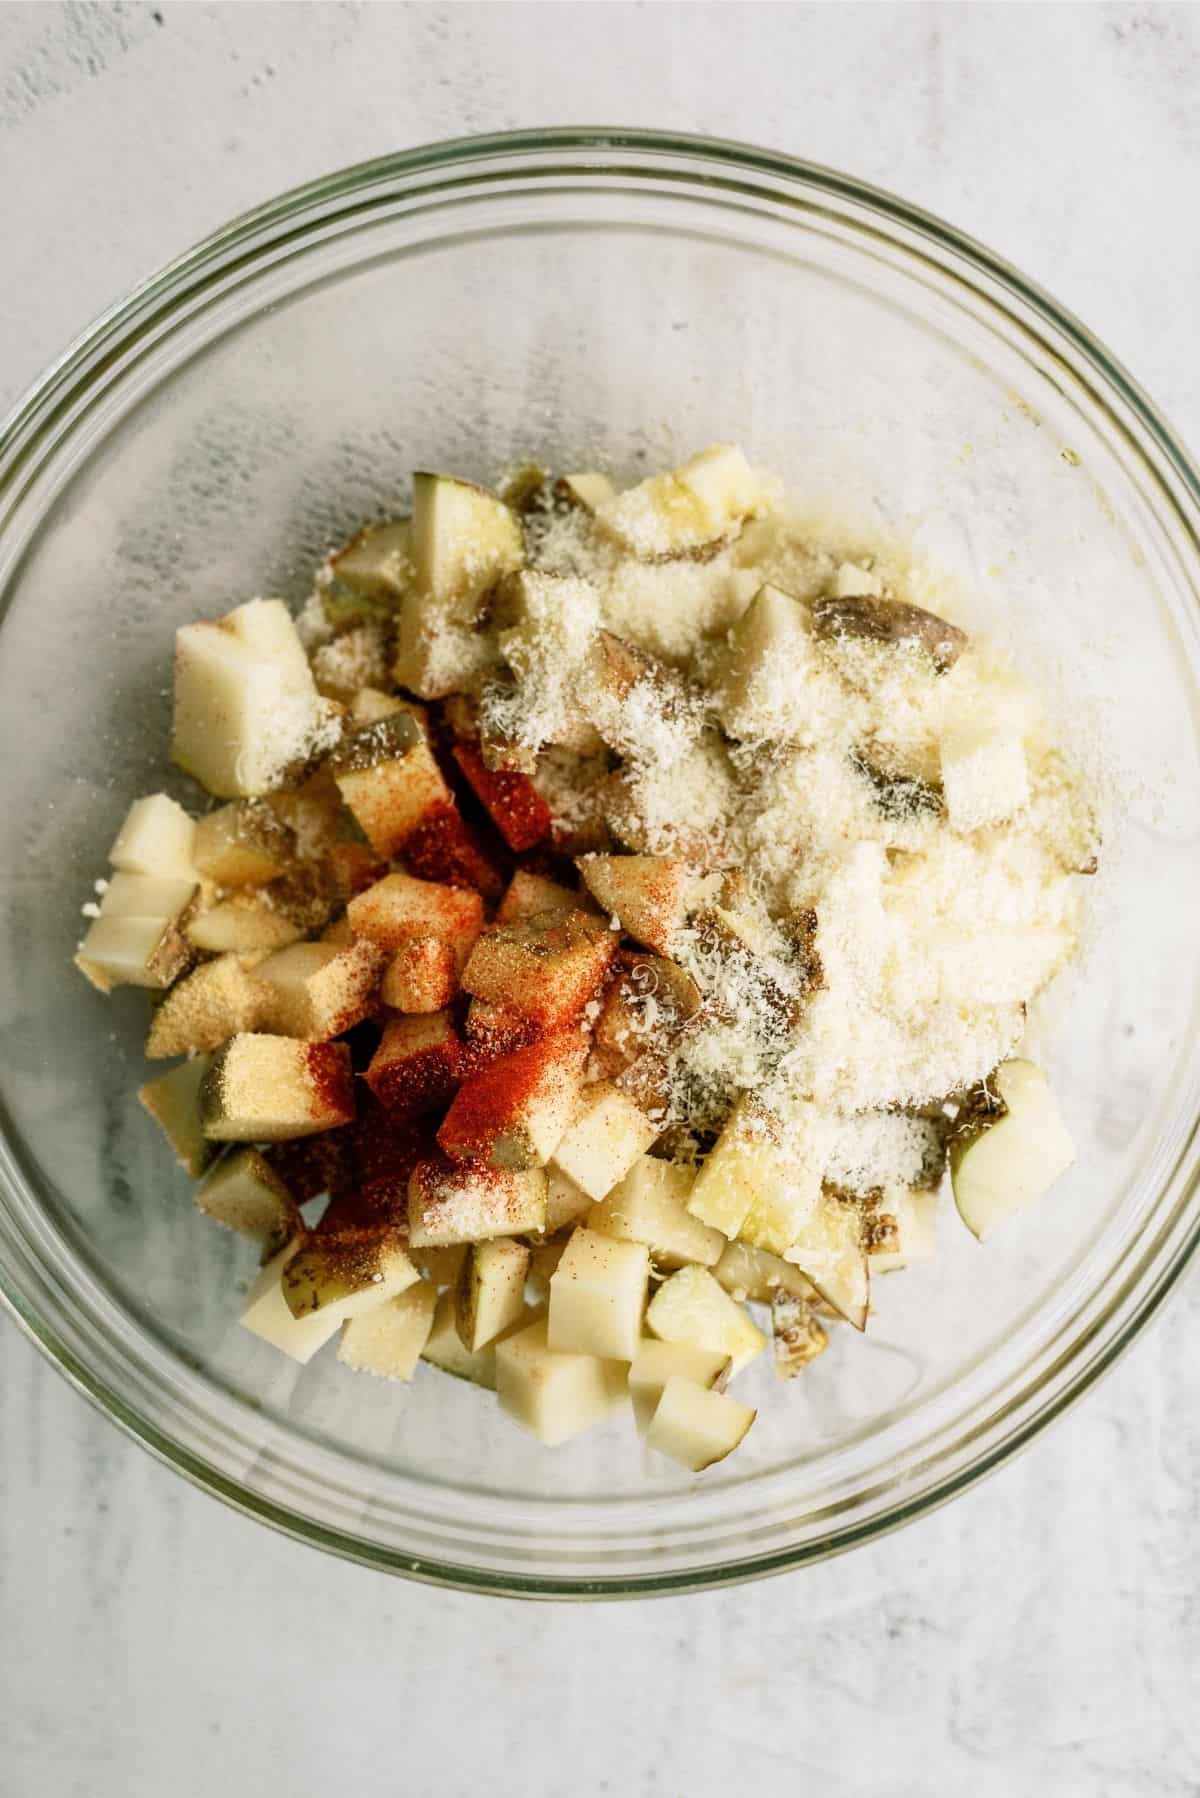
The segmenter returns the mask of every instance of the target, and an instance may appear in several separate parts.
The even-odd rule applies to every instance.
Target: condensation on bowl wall
[[[0,729],[8,753],[0,945],[4,956],[0,1285],[33,1336],[113,1417],[192,1478],[281,1528],[376,1566],[489,1590],[594,1596],[710,1585],[805,1562],[905,1520],[983,1472],[1083,1388],[1157,1305],[1196,1242],[1198,787],[1197,480],[1168,431],[1102,350],[1017,276],[931,220],[838,176],[737,147],[638,135],[561,132],[440,146],[334,176],[229,227],[120,306],[45,379],[0,440]],[[204,1225],[135,1100],[144,1018],[139,995],[83,992],[69,964],[86,895],[129,795],[161,785],[172,630],[257,592],[300,600],[324,548],[366,515],[395,507],[413,465],[440,465],[487,478],[531,450],[555,465],[601,460],[626,479],[718,438],[738,440],[847,531],[909,539],[975,596],[981,621],[1049,667],[1100,722],[1129,794],[1100,882],[1104,931],[1055,1033],[1054,1074],[1081,1156],[1050,1202],[981,1249],[944,1216],[938,1266],[881,1282],[868,1340],[843,1337],[802,1382],[774,1391],[764,1369],[759,1420],[742,1456],[701,1480],[643,1461],[631,1430],[615,1427],[550,1454],[521,1437],[472,1391],[428,1373],[406,1393],[319,1362],[298,1371],[236,1327],[237,1288],[252,1272],[245,1247]]]

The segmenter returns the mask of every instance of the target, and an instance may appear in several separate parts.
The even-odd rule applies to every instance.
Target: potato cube
[[[473,889],[488,899],[497,899],[504,887],[505,880],[452,800],[430,808],[422,822],[404,842],[402,854],[406,867],[415,875],[430,882],[440,882],[466,889]]]
[[[304,934],[294,920],[265,900],[250,896],[239,895],[196,914],[186,925],[186,935],[194,947],[206,953],[245,955],[276,950],[297,941]]]
[[[496,913],[496,921],[502,923],[514,922],[538,914],[550,912],[572,912],[583,908],[583,902],[578,894],[554,881],[524,870],[517,870],[512,878]]]
[[[479,1160],[496,1167],[521,1168],[544,1166],[556,1149],[575,1112],[581,1088],[588,1043],[579,1031],[569,1030],[531,1044],[469,1076],[460,1087],[438,1133],[438,1141],[446,1152],[459,1160]]]
[[[408,1257],[404,1235],[387,1224],[309,1236],[283,1269],[282,1282],[285,1301],[295,1317],[335,1307],[344,1321],[396,1296],[418,1281],[420,1276]]]
[[[676,1268],[691,1262],[715,1268],[726,1246],[723,1235],[692,1216],[685,1206],[695,1178],[695,1169],[644,1154],[607,1198],[592,1206],[587,1218],[587,1228],[617,1239],[646,1244],[657,1267]]]
[[[295,835],[263,800],[250,799],[227,804],[201,818],[195,826],[195,865],[202,875],[221,886],[232,888],[265,884],[287,871],[296,859]]]
[[[443,1247],[411,1249],[412,1258],[424,1280],[431,1282],[437,1289],[456,1288],[463,1265],[470,1250],[468,1245],[454,1245]]]
[[[138,1094],[140,1102],[162,1130],[179,1162],[190,1175],[199,1176],[212,1157],[213,1149],[203,1133],[199,1104],[199,1089],[209,1064],[206,1056],[198,1055],[140,1088]]]
[[[508,1238],[498,1238],[471,1245],[464,1261],[456,1290],[456,1323],[461,1340],[469,1351],[476,1352],[520,1320],[524,1313],[524,1291],[531,1260],[531,1250],[525,1245]]]
[[[263,1015],[263,1027],[278,1034],[320,1042],[342,1034],[374,1012],[384,959],[383,952],[370,942],[358,941],[349,946],[310,942],[296,943],[271,955],[257,965],[254,974],[266,990]]]
[[[547,1167],[547,1201],[545,1229],[548,1236],[582,1219],[593,1203],[589,1196],[558,1168],[551,1164]]]
[[[309,665],[286,608],[281,600],[255,600],[221,618],[183,626],[176,634],[173,758],[213,794],[228,798],[262,794],[281,784],[290,768],[333,745],[338,729],[335,712],[317,693]]]
[[[807,1301],[779,1292],[771,1301],[772,1335],[776,1376],[782,1379],[794,1378],[823,1353],[828,1346],[828,1335]]]
[[[452,1003],[460,990],[456,953],[452,944],[435,936],[410,939],[393,953],[384,970],[380,996],[385,1006],[403,1013],[429,1013],[443,1010]]]
[[[206,1137],[216,1141],[272,1142],[313,1134],[350,1121],[355,1111],[349,1048],[341,1043],[305,1043],[285,1036],[238,1034],[216,1054],[201,1086],[201,1110]]]
[[[242,1326],[302,1364],[307,1364],[324,1344],[335,1335],[343,1320],[336,1305],[298,1318],[293,1315],[284,1298],[281,1277],[289,1259],[300,1250],[301,1238],[281,1250],[260,1270],[240,1320]]]
[[[581,1108],[554,1152],[554,1165],[594,1200],[604,1199],[660,1135],[660,1125],[652,1121],[617,1086],[602,1081],[584,1091]]]
[[[863,1211],[858,1203],[841,1197],[827,1187],[786,1252],[785,1258],[799,1267],[818,1292],[859,1331],[865,1330],[869,1306],[870,1279]]]
[[[155,990],[167,989],[194,957],[192,947],[178,920],[161,916],[143,917],[119,915],[98,917],[89,928],[75,957],[75,964],[96,989],[105,993],[120,985],[132,985]]]
[[[698,884],[695,870],[681,859],[657,856],[592,854],[579,857],[577,864],[584,883],[606,915],[617,918],[624,932],[663,955],[670,955],[676,933],[683,924]]]
[[[941,747],[941,774],[947,812],[952,829],[967,832],[1006,820],[1025,806],[1031,797],[1028,770],[1020,732],[984,718],[964,720],[944,735]]]
[[[538,1020],[516,1011],[474,997],[469,1003],[465,1024],[467,1062],[472,1073],[499,1058],[512,1054],[544,1034]]]
[[[391,873],[357,895],[347,906],[347,916],[355,936],[368,938],[387,951],[395,951],[410,941],[433,937],[453,945],[460,968],[465,965],[483,923],[483,905],[478,893],[469,889],[420,880],[403,873]]]
[[[770,1302],[778,1292],[805,1300],[817,1297],[816,1291],[799,1268],[777,1256],[738,1241],[729,1242],[712,1271],[718,1282],[737,1301]]]
[[[398,712],[373,724],[351,730],[328,760],[342,798],[361,827],[375,853],[385,859],[395,855],[435,809],[451,803],[451,796],[418,722],[408,712]]]
[[[740,1444],[755,1420],[756,1411],[724,1394],[675,1375],[669,1379],[646,1432],[646,1445],[698,1473],[729,1455]]]
[[[663,1340],[684,1343],[730,1356],[734,1374],[765,1349],[765,1338],[706,1268],[687,1266],[670,1275],[650,1301],[645,1321],[653,1334]]]
[[[761,478],[755,474],[738,446],[713,445],[673,471],[652,476],[633,488],[601,502],[596,513],[599,524],[635,556],[652,561],[711,552],[739,531],[745,519],[764,511],[767,498]]]
[[[184,809],[166,795],[159,792],[133,802],[109,853],[109,859],[115,869],[134,873],[195,880],[197,868],[194,858],[195,822]]]
[[[629,1372],[629,1390],[639,1434],[645,1434],[668,1380],[676,1375],[703,1387],[724,1390],[731,1372],[731,1361],[727,1355],[685,1344],[644,1338],[639,1344]]]
[[[936,1222],[938,1195],[936,1190],[902,1190],[885,1194],[888,1209],[896,1217],[898,1240],[893,1248],[872,1252],[870,1266],[872,1276],[898,1270],[916,1264],[933,1261],[937,1255]]]
[[[240,958],[230,953],[198,967],[176,985],[154,1012],[145,1048],[147,1059],[164,1059],[181,1053],[214,1051],[232,1036],[257,1029],[268,997],[267,990]]]
[[[494,1169],[477,1163],[457,1163],[445,1157],[430,1157],[418,1162],[409,1180],[408,1194],[410,1242],[414,1248],[480,1241],[494,1237],[519,1235],[542,1229],[545,1216],[546,1177],[540,1169],[519,1171]]]
[[[351,1369],[406,1382],[411,1380],[431,1335],[437,1303],[437,1288],[422,1279],[397,1296],[346,1322],[338,1349],[338,1360]]]
[[[453,750],[454,759],[485,810],[512,850],[522,852],[550,838],[553,827],[553,817],[549,806],[528,775],[520,771],[488,768],[476,746],[460,742]]]
[[[596,1355],[602,1359],[632,1361],[641,1339],[649,1276],[649,1253],[644,1245],[605,1237],[587,1228],[575,1229],[551,1279],[547,1342],[553,1351]]]
[[[463,988],[474,996],[533,1017],[548,1028],[578,1016],[596,991],[616,950],[616,936],[602,922],[581,912],[543,914],[506,924],[493,924],[479,937],[463,975]]]
[[[195,1200],[197,1208],[220,1224],[259,1243],[268,1257],[300,1233],[304,1225],[299,1210],[286,1185],[258,1150],[243,1147],[226,1155],[196,1189]]]
[[[468,1351],[463,1345],[457,1329],[457,1303],[454,1289],[442,1293],[438,1301],[432,1329],[420,1357],[441,1370],[491,1391],[496,1390],[496,1348],[493,1342],[476,1351]]]
[[[688,1200],[688,1210],[701,1221],[729,1237],[737,1236],[755,1201],[786,1176],[786,1166],[780,1148],[780,1122],[761,1105],[753,1095],[744,1095],[738,1102],[696,1178]]]
[[[391,1017],[385,1025],[383,1037],[363,1077],[374,1095],[394,1118],[414,1117],[441,1104],[453,1092],[460,1075],[461,1045],[450,1012]]]
[[[622,1401],[626,1392],[625,1366],[582,1354],[555,1352],[548,1347],[546,1320],[539,1320],[501,1341],[496,1348],[496,1390],[501,1407],[522,1427],[546,1445],[558,1446],[607,1418]]]

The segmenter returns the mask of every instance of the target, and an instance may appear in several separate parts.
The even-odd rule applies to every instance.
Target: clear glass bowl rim
[[[1200,557],[1200,470],[1142,388],[1085,326],[1034,283],[974,239],[894,194],[831,169],[747,144],[692,135],[614,127],[562,127],[455,138],[355,164],[294,188],[239,216],[169,263],[100,316],[43,374],[0,426],[0,530],[34,474],[66,439],[88,405],[89,390],[229,274],[305,240],[312,229],[416,190],[427,198],[439,192],[563,176],[657,179],[755,194],[806,214],[827,203],[855,209],[860,230],[873,220],[903,255],[930,262],[1047,346],[1134,450],[1194,557]],[[48,1313],[53,1276],[8,1208],[21,1174],[0,1144],[0,1304],[69,1383],[134,1440],[201,1489],[292,1537],[366,1565],[428,1583],[535,1598],[618,1598],[707,1589],[783,1572],[873,1539],[949,1501],[1026,1445],[1113,1364],[1162,1305],[1200,1244],[1200,1184],[1195,1163],[1200,1120],[1195,1120],[1158,1199],[1172,1192],[1170,1212],[1134,1275],[1120,1283],[1105,1313],[1040,1376],[1038,1404],[1008,1403],[968,1436],[967,1448],[917,1492],[812,1542],[701,1569],[602,1579],[492,1572],[412,1557],[327,1525],[255,1492],[211,1463],[200,1444],[175,1439],[83,1361],[62,1338]]]

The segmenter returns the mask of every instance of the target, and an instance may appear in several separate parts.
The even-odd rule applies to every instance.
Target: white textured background
[[[160,1469],[74,1396],[7,1324],[0,1331],[0,1798],[206,1798],[209,1793],[595,1795],[638,1798],[802,1791],[810,1780],[828,1798],[1194,1798],[1200,1787],[1200,1293],[1195,1281],[1100,1389],[1024,1456],[965,1499],[880,1545],[796,1576],[721,1595],[613,1608],[537,1608],[411,1588],[316,1556],[235,1516]],[[1185,6],[183,5],[0,5],[0,406],[6,405],[102,306],[230,214],[339,164],[444,135],[538,123],[642,124],[739,136],[843,167],[944,213],[1045,283],[1116,349],[1193,444],[1200,443],[1200,9]]]

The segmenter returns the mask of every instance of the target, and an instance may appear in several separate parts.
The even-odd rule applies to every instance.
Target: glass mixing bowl
[[[1150,404],[1086,331],[995,257],[907,205],[835,174],[743,147],[641,133],[554,131],[451,143],[355,168],[285,196],[221,231],[101,319],[27,398],[0,439],[0,716],[7,785],[2,831],[0,1281],[14,1314],[65,1375],[129,1433],[205,1489],[306,1541],[388,1571],[495,1592],[596,1597],[705,1587],[794,1566],[862,1541],[943,1501],[1013,1452],[1091,1382],[1154,1312],[1197,1242],[1198,624],[1200,491],[1195,470]],[[301,1371],[235,1325],[253,1251],[193,1214],[189,1187],[138,1104],[145,1000],[128,990],[105,1002],[70,967],[86,897],[130,796],[167,784],[170,663],[174,627],[260,592],[301,600],[323,549],[367,515],[396,506],[414,464],[490,477],[525,453],[636,477],[714,439],[736,440],[850,531],[904,533],[972,587],[980,617],[1054,677],[1081,732],[1099,724],[1121,791],[1096,889],[1094,940],[1054,1039],[1053,1073],[1080,1155],[1053,1195],[982,1249],[946,1215],[938,1264],[877,1282],[878,1315],[866,1340],[839,1333],[829,1355],[789,1388],[760,1373],[760,1419],[741,1453],[702,1479],[645,1462],[625,1423],[550,1453],[516,1432],[477,1391],[424,1370],[410,1390],[348,1374],[328,1355]]]

